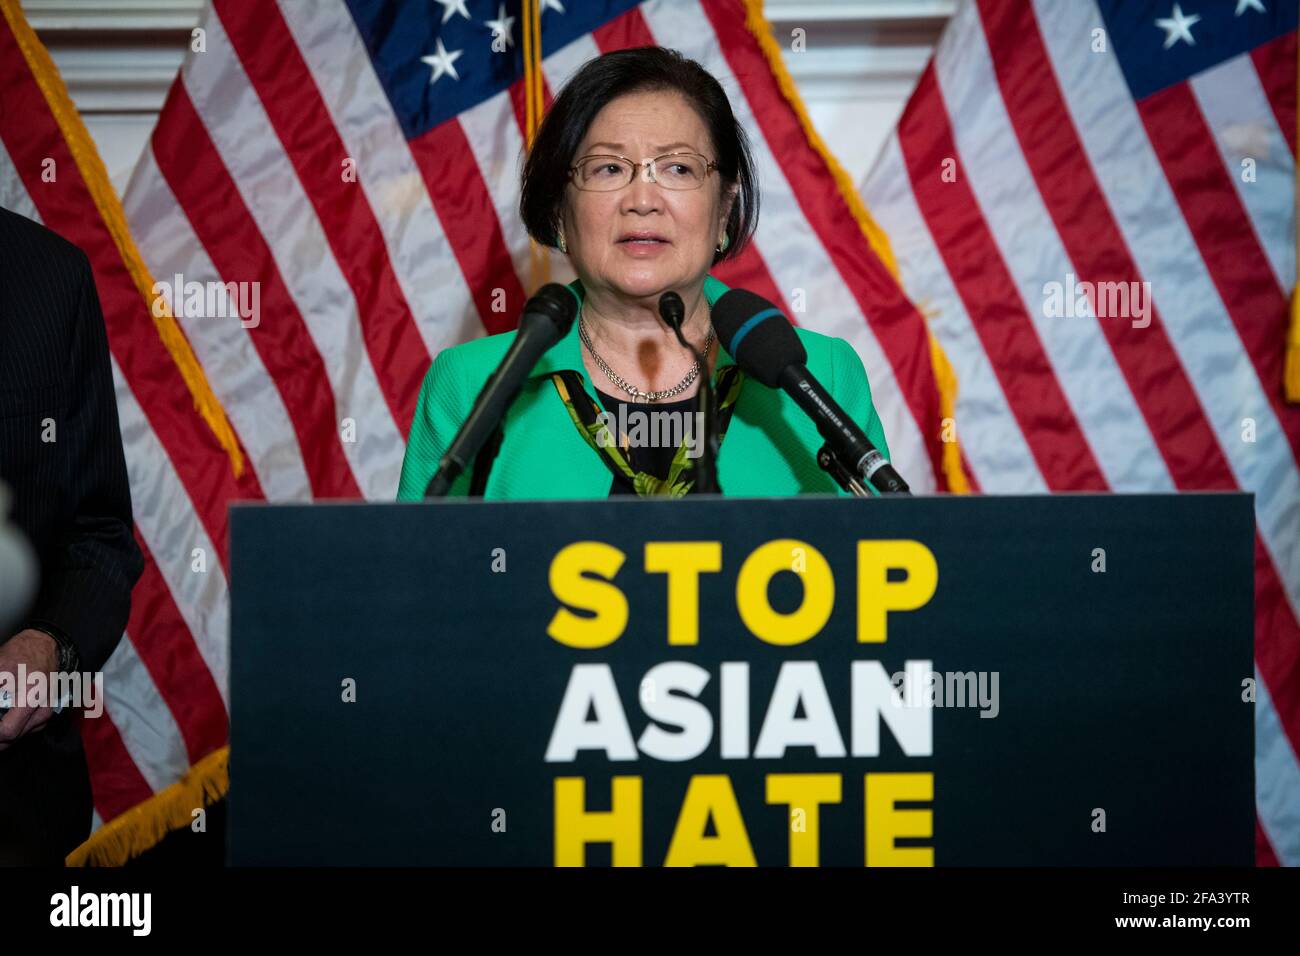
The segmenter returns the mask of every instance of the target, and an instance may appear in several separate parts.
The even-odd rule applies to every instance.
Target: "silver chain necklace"
[[[629,383],[615,372],[596,351],[588,333],[581,312],[578,321],[580,339],[589,351],[600,370],[613,384],[626,393],[635,401],[639,400],[653,402],[672,397],[679,394],[690,386],[698,375],[700,370],[700,362],[694,362],[684,378],[676,385],[664,390],[650,392],[646,392]],[[702,351],[706,356],[714,338],[714,330],[711,323]]]

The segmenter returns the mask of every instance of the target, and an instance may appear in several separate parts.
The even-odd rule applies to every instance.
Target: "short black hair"
[[[745,247],[756,227],[759,205],[757,178],[747,136],[734,115],[729,100],[716,78],[697,62],[674,50],[653,45],[610,52],[588,61],[570,79],[543,120],[524,164],[520,203],[521,217],[529,234],[542,245],[557,246],[557,225],[576,151],[598,112],[612,100],[629,93],[666,90],[682,94],[701,117],[713,143],[717,170],[725,187],[740,186],[729,215],[726,233],[730,241],[725,251],[714,255],[714,263],[733,257]]]

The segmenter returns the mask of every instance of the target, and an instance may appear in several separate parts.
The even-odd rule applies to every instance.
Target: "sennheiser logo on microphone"
[[[837,428],[843,428],[842,421],[826,403],[821,398],[806,379],[801,379],[799,383],[799,387],[801,391],[805,392],[821,411],[828,421]]]

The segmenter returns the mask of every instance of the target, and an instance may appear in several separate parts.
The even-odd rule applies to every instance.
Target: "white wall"
[[[855,180],[860,181],[898,117],[956,0],[768,0],[765,11],[817,129]],[[196,25],[205,0],[24,0],[25,13],[53,56],[120,192],[124,189],[186,50],[191,29]],[[803,30],[804,52],[792,50],[796,30]]]

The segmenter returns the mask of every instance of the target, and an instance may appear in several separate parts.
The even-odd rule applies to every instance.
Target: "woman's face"
[[[733,193],[725,195],[715,169],[697,190],[671,190],[649,179],[641,168],[628,186],[609,192],[578,190],[571,181],[567,186],[563,229],[571,263],[587,289],[603,289],[628,298],[653,297],[669,289],[683,289],[701,281],[712,263],[716,245],[722,240]],[[674,152],[694,152],[714,162],[717,158],[704,122],[683,96],[671,91],[629,93],[610,102],[597,115],[575,154],[574,162],[594,153],[624,156],[638,162]]]

